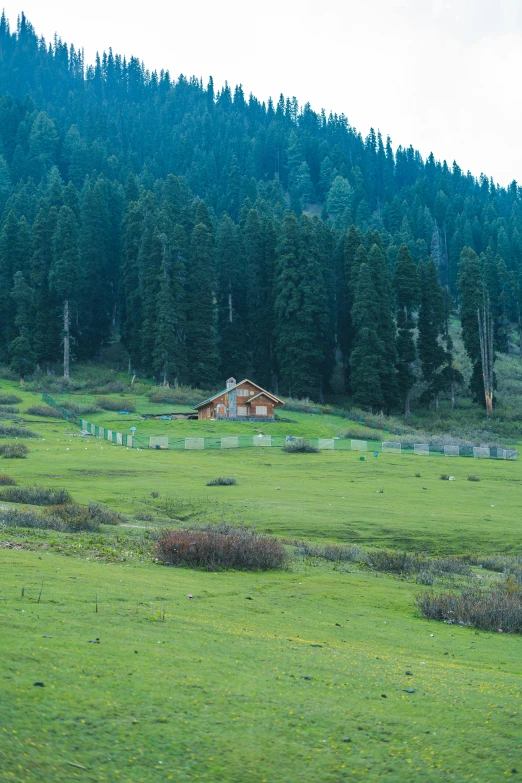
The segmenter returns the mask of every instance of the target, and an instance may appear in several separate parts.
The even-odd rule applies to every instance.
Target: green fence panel
[[[205,438],[204,441],[204,448],[205,450],[214,449],[221,449],[221,438]]]
[[[95,437],[99,437],[100,435],[100,427],[97,425],[95,425],[94,428],[94,433]]]
[[[351,450],[351,443],[350,439],[344,438],[334,439],[334,450],[339,450],[346,451]]]

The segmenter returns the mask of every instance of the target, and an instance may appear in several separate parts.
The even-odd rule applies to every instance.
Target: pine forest
[[[470,391],[478,403],[486,405],[481,314],[490,323],[495,352],[518,353],[522,332],[522,190],[514,181],[507,189],[429,156],[425,161],[415,149],[398,146],[372,130],[364,139],[343,116],[320,114],[290,97],[262,103],[239,86],[218,88],[193,77],[151,72],[137,59],[126,60],[109,50],[89,66],[81,52],[57,38],[46,44],[22,15],[14,32],[3,15],[0,26],[0,362],[24,378],[38,371],[69,374],[73,362],[103,361],[110,350],[130,373],[157,379],[160,384],[188,384],[206,389],[220,387],[227,376],[252,377],[263,387],[283,395],[321,400],[327,395],[349,395],[354,404],[375,411],[408,413],[413,392],[420,407],[435,404],[442,395],[451,400],[464,379],[455,360],[451,324],[458,317],[471,367]]]

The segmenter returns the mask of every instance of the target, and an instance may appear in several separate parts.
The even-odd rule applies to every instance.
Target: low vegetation
[[[99,531],[101,525],[117,525],[123,519],[121,515],[106,508],[100,504],[92,503],[87,506],[80,505],[71,500],[63,504],[48,506],[41,511],[36,511],[24,509],[6,508],[0,509],[0,524],[4,527],[46,529],[66,533],[93,532]]]
[[[454,592],[439,592],[429,591],[416,596],[416,604],[423,617],[448,623],[475,627],[482,630],[512,633],[522,633],[522,584],[514,575],[510,575],[506,580],[489,588],[484,589],[476,586],[466,587]]]
[[[10,476],[9,476],[5,474],[0,474],[0,486],[16,486],[17,484],[16,480]]]
[[[3,414],[18,414],[19,412],[19,408],[13,405],[4,405],[0,406],[0,413]]]
[[[28,456],[29,452],[28,448],[25,444],[21,443],[9,443],[5,444],[0,444],[0,457],[7,459],[24,459]]]
[[[61,402],[61,406],[70,413],[79,416],[90,414],[99,413],[100,409],[98,405],[94,403],[79,403],[69,399]]]
[[[0,393],[0,405],[16,405],[21,403],[22,399],[18,396],[14,394],[4,393]]]
[[[195,389],[191,387],[178,386],[174,388],[164,387],[156,387],[152,389],[149,395],[150,402],[155,403],[160,403],[176,405],[191,406],[198,404],[210,396],[212,392]]]
[[[38,438],[39,435],[26,428],[18,426],[11,426],[0,424],[0,438],[6,438],[10,437],[21,438]]]
[[[27,408],[27,414],[35,416],[40,416],[50,418],[60,419],[64,417],[62,415],[58,410],[53,407],[46,405],[35,405]]]
[[[45,506],[56,506],[73,502],[70,494],[66,490],[60,489],[51,489],[37,486],[31,487],[20,487],[16,486],[0,491],[0,501],[30,505]]]
[[[408,552],[400,550],[378,549],[366,550],[356,545],[345,546],[339,545],[330,545],[320,546],[300,541],[297,545],[297,553],[306,557],[319,558],[339,563],[346,562],[358,563],[378,572],[421,577],[418,581],[425,584],[433,584],[437,577],[444,574],[454,574],[470,576],[472,572],[470,565],[465,559],[451,556],[447,557],[427,557],[421,554]]]
[[[295,438],[295,439],[288,441],[283,445],[282,450],[287,453],[320,453],[319,448],[312,444],[304,438]]]
[[[205,529],[168,530],[163,532],[156,543],[155,558],[166,565],[203,568],[209,571],[229,569],[254,571],[259,570],[280,569],[287,563],[287,555],[285,549],[276,538],[260,535],[249,529],[224,526],[210,526]]]
[[[109,411],[126,411],[131,413],[136,411],[136,405],[130,400],[118,400],[106,397],[99,397],[97,400],[97,405],[104,410]]]
[[[207,486],[223,486],[236,485],[238,480],[234,477],[218,477],[207,482]]]

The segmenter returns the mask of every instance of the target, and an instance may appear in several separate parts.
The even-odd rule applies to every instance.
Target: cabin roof
[[[230,391],[237,388],[243,384],[248,383],[257,388],[260,392],[247,400],[250,401],[261,394],[265,394],[273,400],[282,405],[285,403],[279,398],[248,379],[243,379],[243,380],[230,387],[223,390],[192,407],[196,410],[202,407],[204,407],[217,398]]]

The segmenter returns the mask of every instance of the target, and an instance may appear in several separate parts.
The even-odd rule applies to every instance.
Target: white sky
[[[310,0],[263,0],[254,4],[239,0],[162,0],[88,0],[19,0],[3,4],[13,28],[22,9],[39,34],[50,40],[55,31],[66,41],[84,49],[87,61],[92,61],[96,51],[112,48],[115,53],[138,56],[149,69],[169,70],[173,78],[182,73],[207,79],[212,73],[217,88],[227,79],[231,86],[241,82],[246,95],[251,91],[259,98],[297,95],[300,103],[310,102],[314,109],[346,113],[350,123],[365,135],[371,126],[392,138],[394,147],[412,144],[426,157],[432,150],[438,159],[456,160],[461,167],[477,176],[483,172],[505,186],[514,178],[522,185],[522,103],[519,97],[519,81],[522,70],[522,0]]]

